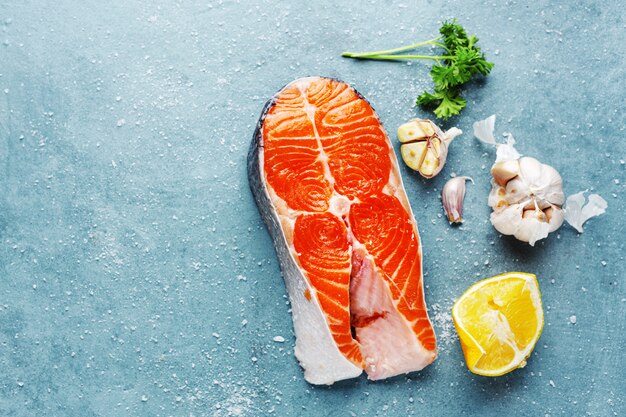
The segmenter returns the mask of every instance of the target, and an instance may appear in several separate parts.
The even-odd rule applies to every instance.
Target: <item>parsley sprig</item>
[[[495,64],[486,60],[484,54],[477,45],[478,39],[475,35],[468,36],[465,30],[456,20],[444,22],[439,30],[441,36],[430,40],[398,48],[386,50],[360,53],[346,52],[342,53],[343,57],[358,59],[385,60],[432,60],[436,62],[431,69],[430,74],[435,85],[434,92],[423,91],[416,99],[416,104],[434,109],[434,114],[439,118],[445,119],[459,114],[466,105],[466,101],[460,94],[461,87],[476,75],[488,75]],[[412,50],[426,45],[433,45],[441,48],[446,52],[442,55],[407,55],[399,53]]]

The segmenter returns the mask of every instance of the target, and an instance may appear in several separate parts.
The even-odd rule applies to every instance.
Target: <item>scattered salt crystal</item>
[[[248,323],[249,322],[245,319],[243,320],[242,320],[241,324],[242,326],[246,326]]]
[[[217,333],[215,332],[211,334],[213,335],[212,336],[216,338],[218,338],[221,336]]]
[[[280,336],[275,336],[273,339],[274,342],[282,343],[285,342],[285,341],[284,337]]]
[[[554,387],[556,386],[553,380],[549,380],[549,385],[553,387]]]
[[[440,349],[444,350],[448,346],[456,340],[457,336],[453,329],[453,320],[451,315],[449,312],[450,308],[444,308],[438,303],[436,303],[431,306],[433,311],[432,320],[435,326],[439,329],[438,338],[440,342]]]
[[[576,324],[577,320],[577,317],[574,315],[573,315],[569,317],[569,322],[572,324]]]
[[[148,401],[148,397],[146,395],[142,395],[141,400],[142,402],[146,402]]]
[[[122,118],[118,120],[116,125],[118,126],[116,127],[121,127],[125,125],[126,124],[126,120]]]
[[[601,261],[602,266],[606,266],[607,264],[607,262],[603,260],[604,261]]]

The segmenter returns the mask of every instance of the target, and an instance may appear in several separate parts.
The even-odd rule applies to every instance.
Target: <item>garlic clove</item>
[[[542,163],[542,169],[540,178],[531,185],[531,191],[537,196],[542,199],[551,202],[552,204],[563,205],[565,198],[562,188],[563,187],[562,178],[558,172],[552,167]]]
[[[439,173],[442,167],[440,164],[440,159],[437,154],[435,149],[429,148],[426,153],[426,155],[418,171],[425,177],[430,178],[434,176]]]
[[[442,190],[442,202],[444,210],[450,223],[462,223],[463,221],[462,217],[463,205],[466,188],[465,184],[466,180],[474,181],[470,177],[462,176],[458,176],[447,181]]]
[[[517,177],[508,182],[504,188],[505,190],[505,199],[508,204],[516,204],[528,199],[529,193],[528,187],[524,181],[521,178]]]
[[[537,220],[543,222],[547,223],[548,222],[546,214],[541,210],[538,208],[532,208],[534,209],[524,210],[523,213],[522,218],[525,219],[530,219],[532,218]]]
[[[488,206],[494,209],[499,208],[507,204],[506,199],[505,201],[506,192],[505,188],[500,186],[492,179],[492,188],[488,197]]]
[[[507,184],[507,182],[517,176],[520,172],[518,160],[509,160],[498,162],[493,165],[491,169],[491,173],[493,177],[499,185],[503,186]]]
[[[519,176],[523,178],[526,183],[530,185],[537,183],[541,180],[542,174],[542,163],[536,159],[531,157],[522,157],[519,161],[519,170],[520,168]]]
[[[435,127],[431,121],[427,120],[414,119],[402,125],[398,129],[398,137],[400,142],[404,143],[412,141],[421,140],[435,135],[436,131]]]
[[[544,210],[545,213],[548,220],[549,226],[549,231],[550,233],[560,228],[564,220],[565,215],[564,211],[560,208],[556,206],[552,206]]]
[[[499,232],[505,235],[511,235],[515,234],[520,226],[522,218],[523,205],[519,204],[506,206],[497,211],[492,212],[490,218],[492,224],[496,229]]]
[[[427,141],[420,141],[418,142],[406,143],[401,146],[401,155],[403,160],[410,168],[414,170],[419,171],[421,167],[426,156],[427,148]]]

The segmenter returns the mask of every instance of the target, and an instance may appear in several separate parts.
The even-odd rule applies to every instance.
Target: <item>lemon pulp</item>
[[[535,275],[521,272],[510,272],[480,281],[468,289],[453,306],[452,314],[469,370],[476,374],[488,376],[498,376],[524,366],[541,333],[543,326],[543,313],[539,288]]]

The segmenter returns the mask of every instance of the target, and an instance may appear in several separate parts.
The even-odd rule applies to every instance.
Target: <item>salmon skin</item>
[[[417,226],[406,196],[393,149],[380,121],[369,103],[348,84],[331,78],[309,77],[292,81],[267,102],[255,130],[248,158],[248,170],[250,186],[263,219],[272,237],[291,304],[296,341],[295,354],[304,370],[305,379],[311,384],[332,384],[337,381],[359,376],[364,369],[370,379],[377,380],[422,369],[436,359],[436,339],[425,305],[422,275],[422,253]]]

